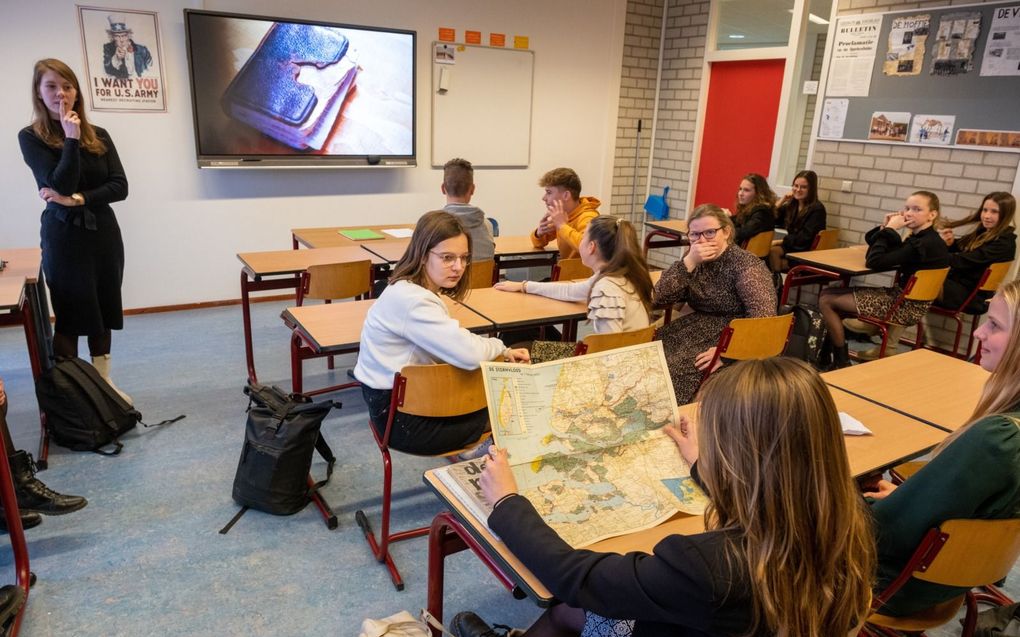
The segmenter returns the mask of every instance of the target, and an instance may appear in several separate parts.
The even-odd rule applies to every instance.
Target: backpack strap
[[[219,534],[227,534],[231,529],[250,508],[245,504],[219,532]]]

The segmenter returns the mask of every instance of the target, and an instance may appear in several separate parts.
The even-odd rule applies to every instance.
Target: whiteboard
[[[452,65],[432,62],[432,166],[440,167],[453,157],[465,158],[477,167],[527,167],[530,159],[530,148],[534,55],[533,51],[488,47],[454,45],[455,55]],[[441,77],[446,90],[439,90]]]

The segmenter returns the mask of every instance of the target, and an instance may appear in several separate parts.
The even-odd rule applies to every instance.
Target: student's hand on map
[[[493,286],[495,289],[508,292],[523,292],[523,283],[514,281],[504,280],[505,281],[500,281]]]
[[[697,461],[699,455],[698,450],[698,446],[697,429],[694,421],[686,416],[681,416],[677,424],[664,427],[663,430],[677,445],[685,461],[690,465]]]
[[[517,493],[517,485],[508,461],[508,452],[493,445],[490,449],[480,481],[482,492],[490,504],[494,504],[505,496]]]
[[[711,363],[716,351],[716,347],[712,347],[698,354],[695,359],[695,367],[700,371],[704,372]],[[716,363],[712,368],[713,372],[723,365],[721,359],[716,361]]]
[[[875,490],[871,491],[865,491],[862,495],[865,497],[869,497],[873,499],[879,500],[883,499],[892,493],[897,487],[897,486],[890,482],[884,479],[878,481],[874,486]]]

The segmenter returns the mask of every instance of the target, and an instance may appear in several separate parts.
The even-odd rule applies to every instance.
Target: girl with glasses
[[[779,203],[776,210],[776,227],[787,229],[787,234],[783,239],[774,241],[769,257],[770,268],[775,272],[782,272],[790,269],[785,258],[786,253],[808,251],[818,233],[826,228],[826,208],[818,199],[817,190],[817,176],[814,171],[805,170],[798,173],[794,178],[791,190]]]
[[[658,330],[656,337],[662,340],[678,403],[682,405],[691,401],[701,382],[703,373],[713,357],[720,334],[732,319],[775,316],[777,300],[769,271],[762,260],[733,244],[735,232],[732,221],[722,209],[712,204],[704,204],[695,209],[688,218],[688,238],[691,244],[685,256],[664,272],[653,293],[656,304],[685,304],[680,316]]]
[[[507,348],[498,338],[487,338],[468,332],[451,317],[441,295],[462,301],[469,289],[471,239],[458,219],[446,211],[432,211],[422,216],[417,223],[407,250],[395,267],[388,285],[368,312],[362,330],[360,351],[354,374],[360,383],[372,423],[382,436],[387,421],[395,374],[407,365],[446,363],[464,369],[478,369],[480,362],[503,357],[506,361],[529,362],[528,350]],[[487,409],[482,409],[470,414],[452,418],[430,418],[398,413],[394,421],[388,446],[401,451],[424,455],[437,455],[468,446],[480,439],[489,428]]]

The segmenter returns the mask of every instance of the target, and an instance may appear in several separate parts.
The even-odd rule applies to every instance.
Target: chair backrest
[[[472,370],[464,370],[447,364],[405,366],[398,375],[393,390],[401,392],[397,399],[398,410],[408,414],[427,417],[451,417],[470,413],[486,407],[486,398],[480,369]]]
[[[495,264],[494,260],[484,260],[482,261],[472,261],[470,268],[470,278],[469,285],[470,289],[487,288],[492,287],[494,283],[493,278],[495,270]]]
[[[820,230],[816,235],[811,246],[810,250],[824,250],[833,249],[838,246],[838,242],[840,230],[836,228]]]
[[[551,280],[556,281],[566,281],[583,279],[587,279],[593,275],[593,271],[582,263],[580,258],[572,258],[568,259],[559,259],[553,268]]]
[[[717,347],[717,354],[722,357],[738,360],[761,359],[780,355],[785,348],[793,323],[793,313],[770,317],[734,319],[724,331]]]
[[[1020,519],[984,520],[958,519],[947,521],[940,525],[936,542],[942,545],[925,569],[912,571],[914,578],[942,585],[971,588],[995,583],[1007,576],[1020,555]]]
[[[907,300],[930,302],[935,300],[940,293],[944,282],[949,271],[949,267],[937,269],[918,270],[904,289],[903,298]]]
[[[653,340],[655,331],[654,325],[636,330],[621,332],[601,334],[591,334],[584,338],[575,351],[575,355],[591,354],[613,349],[648,343]]]
[[[304,299],[328,300],[349,298],[369,294],[372,286],[372,267],[370,259],[361,261],[309,266],[301,277],[301,283],[299,287],[297,304],[302,305]]]
[[[760,258],[764,258],[769,255],[774,235],[774,231],[770,230],[768,231],[760,232],[749,239],[744,247],[749,252]]]
[[[987,275],[978,291],[991,292],[995,292],[1002,283],[1014,263],[1013,261],[1006,262],[994,263],[989,266],[986,271]]]

